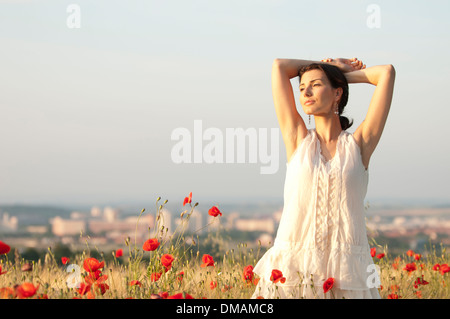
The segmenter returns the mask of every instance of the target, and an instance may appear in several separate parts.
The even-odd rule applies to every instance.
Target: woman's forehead
[[[321,70],[313,69],[315,70],[311,70],[304,73],[301,78],[300,85],[303,85],[317,80],[326,81],[327,79],[325,73]]]

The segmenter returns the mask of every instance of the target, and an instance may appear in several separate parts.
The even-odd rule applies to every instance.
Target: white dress
[[[338,137],[335,156],[327,162],[321,152],[320,142],[314,129],[310,129],[293,154],[287,166],[284,190],[284,205],[282,215],[274,244],[260,259],[253,270],[260,278],[252,298],[260,297],[267,298],[344,298],[348,299],[381,298],[378,291],[379,281],[379,274],[370,254],[365,221],[364,201],[368,184],[368,172],[363,165],[360,149],[352,134],[343,130]],[[273,269],[280,270],[286,279],[284,283],[273,283],[270,279]],[[324,294],[323,289],[323,282],[330,277],[334,278],[335,282],[332,290]]]

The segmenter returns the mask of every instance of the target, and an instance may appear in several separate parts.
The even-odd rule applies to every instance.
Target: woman
[[[260,279],[252,297],[279,298],[380,298],[377,287],[379,278],[371,258],[365,224],[364,200],[367,190],[369,161],[379,141],[386,122],[392,100],[395,72],[393,65],[383,65],[366,68],[362,61],[354,59],[325,59],[319,62],[293,59],[275,59],[272,70],[272,85],[275,108],[286,149],[288,162],[284,190],[284,208],[274,244],[264,255],[253,269]],[[342,115],[348,99],[348,83],[368,83],[376,86],[365,118],[352,134],[346,131],[353,123]],[[299,76],[300,103],[309,120],[312,114],[316,128],[308,130],[297,110],[290,79]],[[329,277],[334,283],[330,291],[321,288]]]

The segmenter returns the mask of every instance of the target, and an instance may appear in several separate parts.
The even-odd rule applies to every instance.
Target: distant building
[[[0,231],[3,232],[16,232],[18,227],[18,218],[14,216],[9,217],[9,213],[6,212],[1,215],[0,224]]]
[[[114,209],[110,207],[105,207],[103,212],[103,216],[105,220],[109,222],[113,222],[118,220],[119,212],[117,209]]]
[[[163,226],[164,228],[164,233],[166,233],[166,231],[168,235],[172,234],[174,231],[174,229],[172,229],[172,216],[171,212],[164,208],[160,210],[160,212],[159,216],[155,222],[155,223],[158,227],[160,231]]]
[[[243,231],[259,231],[266,232],[270,234],[274,233],[275,231],[275,223],[273,219],[271,218],[265,218],[257,219],[251,218],[253,219],[240,219],[236,220],[235,224],[235,228],[238,230]]]
[[[86,213],[82,212],[74,211],[70,213],[70,219],[85,219],[87,217]]]
[[[31,225],[26,227],[27,232],[33,234],[43,234],[47,233],[48,229],[48,226],[44,225]]]
[[[100,208],[97,206],[93,206],[91,209],[90,215],[91,213],[91,217],[96,218],[100,218],[102,216],[102,212],[101,208]]]
[[[232,229],[235,227],[236,219],[237,221],[240,217],[240,213],[238,212],[231,212],[226,216],[226,220],[227,220],[225,224],[225,228],[228,229]]]
[[[180,217],[175,220],[175,227],[181,227],[182,223],[187,223],[185,230],[186,232],[191,233],[198,232],[200,235],[203,224],[203,217],[200,211],[194,209],[192,213],[189,217],[189,220],[187,217],[189,212],[183,215],[183,217]],[[175,231],[175,229],[172,230]]]
[[[58,216],[50,220],[50,222],[52,226],[52,233],[57,236],[70,236],[80,234],[80,232],[85,232],[86,230],[86,222],[83,220],[67,220]]]
[[[154,226],[154,217],[151,215],[143,215],[139,220],[138,224],[138,217],[129,217],[123,220],[89,220],[87,224],[89,232],[96,234],[115,231],[118,232],[135,233],[137,228],[138,233],[148,232],[148,229]]]

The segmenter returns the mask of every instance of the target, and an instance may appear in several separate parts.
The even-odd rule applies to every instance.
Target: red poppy
[[[136,280],[132,280],[129,284],[129,286],[133,286],[138,285],[136,286],[142,287],[142,283],[140,281]]]
[[[251,265],[247,265],[249,266],[244,267],[243,274],[243,280],[248,283],[251,283],[253,280],[254,275],[253,270],[253,266]]]
[[[217,281],[211,281],[210,284],[210,289],[212,290],[217,287]]]
[[[402,269],[409,272],[410,273],[411,273],[416,270],[417,270],[416,264],[414,263],[408,263],[410,264],[406,264],[406,266]]]
[[[392,265],[395,270],[399,269],[398,268],[399,263],[401,260],[401,258],[400,257],[396,257],[393,264]]]
[[[168,292],[160,292],[158,295],[163,299],[167,299],[169,296]]]
[[[323,289],[324,293],[326,293],[331,290],[335,282],[335,279],[331,277],[329,278],[325,281],[323,285]]]
[[[31,263],[26,263],[22,265],[21,270],[21,271],[26,272],[32,271],[33,269],[33,267]]]
[[[192,197],[192,192],[190,192],[188,197],[185,197],[184,202],[183,200],[183,205],[184,207],[187,203],[191,203]]]
[[[376,253],[376,248],[374,247],[370,249],[370,251],[371,257],[375,257]]]
[[[96,298],[95,297],[95,293],[103,295],[109,288],[109,287],[105,282],[109,276],[105,275],[101,275],[101,273],[98,269],[96,272],[93,272],[89,273],[89,275],[85,277],[85,280],[88,285],[86,287],[87,295],[88,299]]]
[[[398,285],[391,285],[391,287],[390,288],[393,293],[394,293],[400,289],[400,286]]]
[[[232,288],[234,287],[228,285],[224,285],[224,287],[220,290],[223,292],[225,292],[231,289]]]
[[[440,267],[440,272],[442,275],[448,272],[450,272],[450,266],[449,268],[448,264],[441,264]]]
[[[109,286],[104,282],[107,280],[108,276],[106,275],[102,275],[101,271],[99,270],[94,271],[96,272],[89,272],[89,273],[85,278],[87,285],[80,286],[79,293],[83,295],[83,294],[87,293],[88,298],[93,298],[95,297],[95,293],[103,295],[109,288]]]
[[[146,251],[153,251],[157,249],[158,248],[159,244],[158,240],[155,238],[151,238],[153,239],[148,239],[143,245],[143,250]]]
[[[39,284],[36,286],[29,282],[25,282],[16,289],[17,296],[21,299],[27,298],[31,297],[35,295],[39,287]]]
[[[390,294],[388,295],[388,299],[398,299],[401,297],[395,293]]]
[[[88,272],[95,272],[101,268],[105,267],[104,266],[104,261],[100,262],[95,258],[88,258],[84,260],[83,268]]]
[[[283,275],[281,271],[276,269],[273,269],[271,275],[270,280],[274,282],[272,283],[279,283],[277,282],[285,283],[286,279]]]
[[[202,260],[203,264],[202,263],[201,267],[205,267],[212,266],[214,267],[214,262],[213,257],[207,254],[205,254],[202,256]]]
[[[151,276],[151,281],[155,282],[159,280],[162,274],[161,272],[157,273],[152,273]]]
[[[80,287],[78,288],[78,292],[80,295],[84,295],[88,292],[89,292],[91,288],[91,284],[87,284],[82,282],[81,284],[80,282]]]
[[[439,271],[440,269],[440,264],[435,264],[432,269],[435,271]]]
[[[123,256],[123,249],[118,249],[116,252],[115,257],[118,258]]]
[[[376,257],[379,259],[383,259],[381,258],[385,257],[385,254],[383,253],[378,254]]]
[[[7,273],[7,271],[2,271],[2,267],[0,264],[0,275]]]
[[[63,257],[61,258],[62,264],[66,265],[64,264],[66,264],[71,260],[67,257]]]
[[[10,246],[5,243],[1,241],[0,242],[0,255],[9,253],[10,251]]]
[[[415,254],[414,257],[414,259],[418,261],[419,260],[421,259],[421,254]]]
[[[215,206],[213,206],[213,207],[209,209],[208,213],[210,216],[217,217],[218,215],[222,216],[222,214],[219,209]]]
[[[414,287],[417,289],[419,285],[426,285],[430,283],[428,282],[427,281],[423,279],[423,274],[422,277],[417,277],[417,278],[414,283]]]
[[[105,283],[99,283],[94,286],[97,293],[101,293],[99,294],[104,295],[105,293],[109,288],[109,286]]]
[[[180,283],[183,279],[184,275],[184,271],[182,271],[178,274],[177,279]]]
[[[165,268],[166,272],[172,267],[172,262],[174,261],[174,257],[173,256],[169,254],[166,254],[161,257],[161,262],[162,264]]]
[[[167,297],[167,299],[195,299],[192,296],[187,293],[177,293],[177,294],[170,296]]]
[[[408,250],[407,253],[408,256],[410,257],[414,255],[415,254],[413,250]]]
[[[88,283],[92,284],[97,283],[102,283],[107,280],[108,276],[106,275],[102,275],[101,271],[99,270],[98,270],[94,272],[90,272],[85,278],[85,281]]]
[[[14,289],[10,287],[2,287],[4,288],[0,288],[0,299],[12,299],[16,297],[16,293]]]

